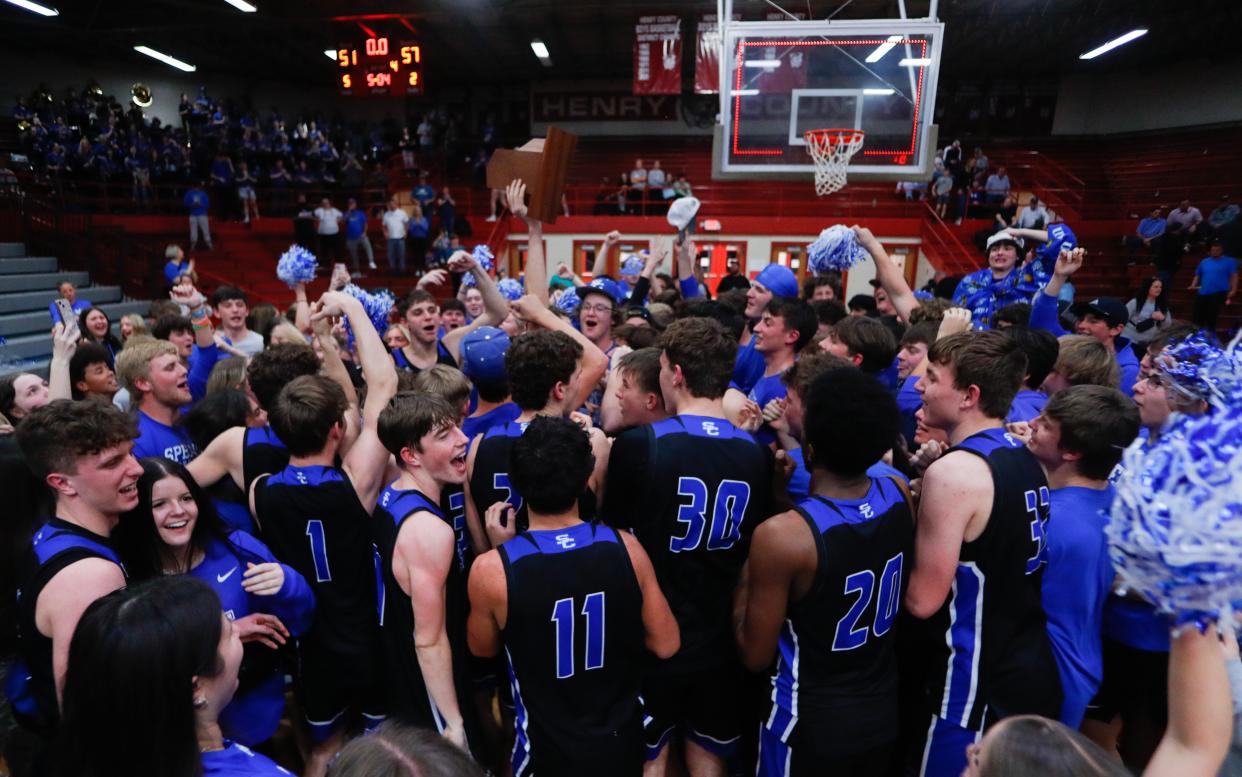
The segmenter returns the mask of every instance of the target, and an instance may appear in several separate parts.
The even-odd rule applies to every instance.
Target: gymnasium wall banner
[[[680,17],[676,15],[639,16],[635,28],[633,93],[637,95],[662,94],[679,94],[681,89],[682,34]]]
[[[694,92],[698,94],[714,94],[719,92],[719,70],[721,47],[720,29],[717,14],[705,14],[698,21],[696,33],[696,48]]]

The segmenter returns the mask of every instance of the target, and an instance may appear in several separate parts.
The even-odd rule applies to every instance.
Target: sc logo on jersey
[[[870,504],[864,502],[859,507],[859,513],[863,518],[870,519],[874,517],[874,511]]]
[[[712,437],[716,437],[720,436],[720,430],[716,423],[711,421],[701,421],[701,428],[705,434]]]
[[[559,534],[554,536],[554,539],[559,546],[563,549],[569,549],[577,546],[575,538],[568,534]]]

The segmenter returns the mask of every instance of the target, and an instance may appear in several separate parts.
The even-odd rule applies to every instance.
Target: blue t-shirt
[[[1138,235],[1145,239],[1151,239],[1163,234],[1166,228],[1166,220],[1163,218],[1157,218],[1149,217],[1140,221],[1137,230]]]
[[[429,233],[429,225],[426,217],[418,217],[416,218],[411,218],[407,224],[407,236],[413,238],[426,238]]]
[[[188,260],[183,260],[182,262],[170,261],[164,266],[164,276],[166,280],[166,285],[170,287],[173,286],[177,279],[189,266]]]
[[[735,365],[731,380],[735,387],[744,393],[749,393],[762,376],[765,369],[765,364],[762,356],[755,348],[755,337],[753,334],[747,345],[739,347],[735,361]]]
[[[810,472],[805,463],[801,447],[787,450],[786,453],[794,463],[794,471],[787,489],[787,494],[795,504],[809,497],[810,481]],[[894,477],[899,479],[904,483],[908,483],[908,478],[898,470],[881,460],[867,468],[866,475],[871,478]]]
[[[1199,280],[1199,295],[1206,295],[1229,292],[1231,284],[1231,276],[1237,273],[1237,262],[1233,257],[1223,256],[1218,258],[1206,257],[1202,259],[1196,269],[1195,273]]]
[[[1068,226],[1062,223],[1056,223],[1047,227],[1048,241],[1041,246],[1036,252],[1036,261],[1041,262],[1045,265],[1044,270],[1050,275],[1061,250],[1071,250],[1077,246],[1076,236]]]
[[[139,436],[134,440],[133,453],[135,457],[161,457],[186,465],[200,453],[184,428],[169,426],[155,420],[140,410],[136,414]]]
[[[520,409],[514,402],[506,402],[479,416],[466,418],[462,424],[462,432],[471,440],[479,434],[484,434],[494,426],[503,426],[515,420],[521,413]]]
[[[56,303],[54,301],[49,304],[49,312],[53,325],[61,323],[60,316]],[[84,310],[92,306],[88,300],[76,300],[72,305],[73,312],[79,314]]]
[[[208,542],[203,561],[188,574],[208,584],[219,596],[226,617],[235,620],[260,612],[276,615],[295,638],[304,634],[312,623],[315,610],[315,599],[311,588],[302,575],[283,563],[284,583],[276,594],[260,596],[248,593],[241,585],[248,565],[275,562],[275,558],[267,546],[246,532],[232,530],[226,543],[214,539]],[[225,736],[247,745],[257,745],[269,739],[277,728],[285,708],[283,673],[273,668],[270,675],[236,695],[221,713],[219,721]]]
[[[354,209],[349,211],[346,217],[346,238],[349,240],[355,240],[360,238],[364,235],[366,230],[367,218],[365,212],[359,209]]]
[[[787,387],[781,382],[781,373],[769,376],[761,377],[747,395],[748,399],[754,401],[762,411],[771,400],[787,397]],[[765,446],[770,444],[776,440],[776,434],[766,422],[754,434],[756,441]]]
[[[428,184],[421,184],[414,187],[412,191],[412,197],[425,206],[435,199],[435,195],[434,188]]]
[[[292,777],[292,773],[279,766],[268,757],[250,750],[245,746],[226,740],[224,750],[202,752],[203,777]]]
[[[901,383],[896,394],[896,400],[900,415],[900,426],[901,432],[911,450],[914,450],[914,437],[917,425],[915,414],[923,406],[922,397],[915,388],[919,379],[914,376],[907,376]]]
[[[1013,401],[1006,419],[1008,423],[1021,422],[1028,422],[1038,416],[1041,412],[1048,399],[1047,395],[1040,391],[1023,389],[1018,392]]]
[[[186,193],[183,201],[184,205],[189,211],[189,215],[194,216],[200,216],[207,215],[208,211],[209,201],[207,194],[200,189],[195,188],[190,190]]]
[[[1076,730],[1088,705],[1098,689],[1103,676],[1102,631],[1105,604],[1114,578],[1104,529],[1114,494],[1112,485],[1102,490],[1082,487],[1070,487],[1052,490],[1047,539],[1048,566],[1042,578],[1042,600],[1047,619],[1047,627],[1062,684],[1063,698],[1061,721]]]

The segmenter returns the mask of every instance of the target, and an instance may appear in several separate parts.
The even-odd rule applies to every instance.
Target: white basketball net
[[[863,146],[865,133],[857,130],[822,130],[818,131],[808,131],[803,135],[815,166],[815,181],[817,196],[825,196],[843,188],[847,182],[847,167],[851,158]]]

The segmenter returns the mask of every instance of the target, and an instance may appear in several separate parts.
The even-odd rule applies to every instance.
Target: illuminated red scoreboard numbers
[[[338,90],[344,96],[393,96],[422,95],[424,91],[423,60],[421,45],[416,42],[398,42],[385,37],[367,37],[358,44],[343,45],[336,48]]]

